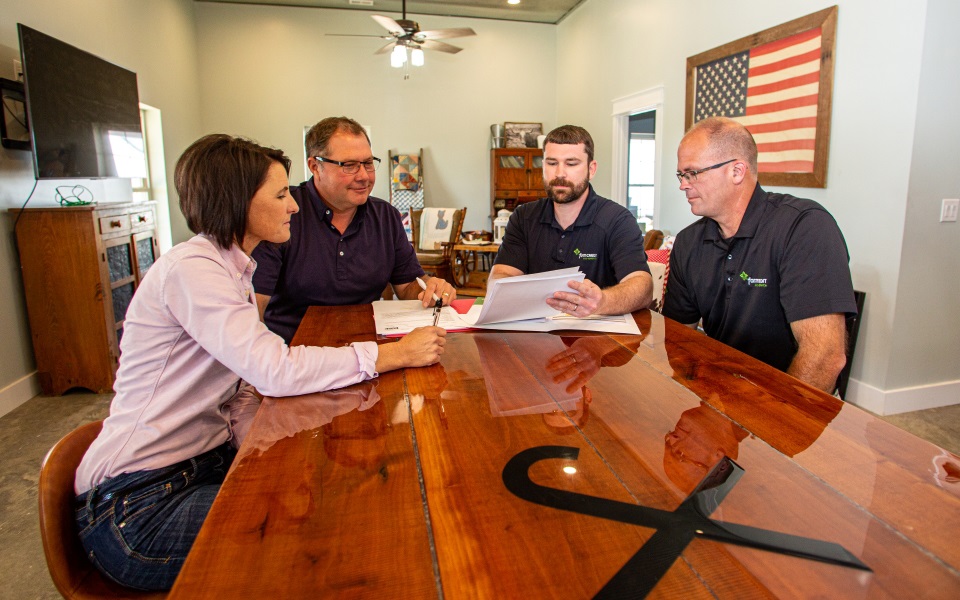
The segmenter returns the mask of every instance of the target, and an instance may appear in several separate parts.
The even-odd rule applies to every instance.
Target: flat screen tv
[[[33,150],[35,172],[38,179],[60,179],[126,177],[146,177],[146,170],[136,74],[22,24],[18,24],[27,111]]]

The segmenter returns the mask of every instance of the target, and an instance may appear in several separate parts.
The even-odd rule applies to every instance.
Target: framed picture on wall
[[[0,99],[2,99],[2,119],[0,119],[0,142],[2,146],[9,149],[26,150],[31,150],[30,134],[25,107],[24,88],[22,83],[6,79],[0,78]]]
[[[505,147],[510,148],[537,148],[537,137],[542,135],[542,123],[534,123],[504,122],[505,138]]]
[[[758,145],[758,174],[761,185],[826,188],[833,82],[833,63],[838,8],[834,6],[687,58],[686,128],[707,117],[720,116],[737,120],[750,131]]]

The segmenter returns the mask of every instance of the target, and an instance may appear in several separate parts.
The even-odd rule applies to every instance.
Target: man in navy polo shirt
[[[499,251],[490,275],[492,279],[578,266],[585,275],[583,282],[572,281],[568,284],[573,292],[557,292],[545,301],[554,309],[579,317],[595,314],[624,314],[650,305],[652,298],[652,280],[643,247],[643,239],[635,218],[627,209],[596,194],[589,182],[597,171],[592,137],[583,127],[564,125],[549,132],[544,141],[543,182],[549,197],[519,206],[511,216]]]
[[[387,202],[369,196],[375,181],[378,158],[373,157],[369,140],[363,127],[352,119],[339,117],[323,119],[308,131],[305,143],[312,178],[289,190],[301,209],[290,217],[290,241],[282,245],[260,244],[252,255],[258,264],[253,279],[258,305],[266,325],[289,344],[307,308],[312,305],[345,305],[370,303],[378,299],[389,282],[400,299],[421,299],[425,307],[432,304],[434,293],[447,305],[457,296],[453,286],[439,278],[426,277],[405,234],[400,213]],[[425,280],[427,289],[423,291],[415,280],[418,276]]]
[[[838,376],[846,361],[845,316],[857,314],[845,242],[833,217],[818,203],[788,195],[765,192],[757,183],[757,146],[750,132],[736,121],[716,116],[696,123],[682,139],[678,152],[678,179],[694,215],[703,217],[678,233],[670,257],[670,273],[663,314],[695,328],[701,318],[706,334],[825,391],[833,393]]]

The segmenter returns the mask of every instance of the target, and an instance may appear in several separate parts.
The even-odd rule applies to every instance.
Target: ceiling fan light
[[[419,67],[424,65],[424,53],[422,49],[418,48],[414,48],[411,52],[411,62],[413,66]]]
[[[391,63],[391,66],[395,68],[399,68],[403,66],[407,59],[405,47],[398,45],[392,50],[390,59]]]

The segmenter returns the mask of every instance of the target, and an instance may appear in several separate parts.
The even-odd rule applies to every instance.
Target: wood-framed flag
[[[725,116],[741,122],[753,135],[758,147],[758,169],[760,184],[805,187],[826,187],[837,6],[818,12],[730,43],[687,59],[687,86],[686,127],[709,116]]]

